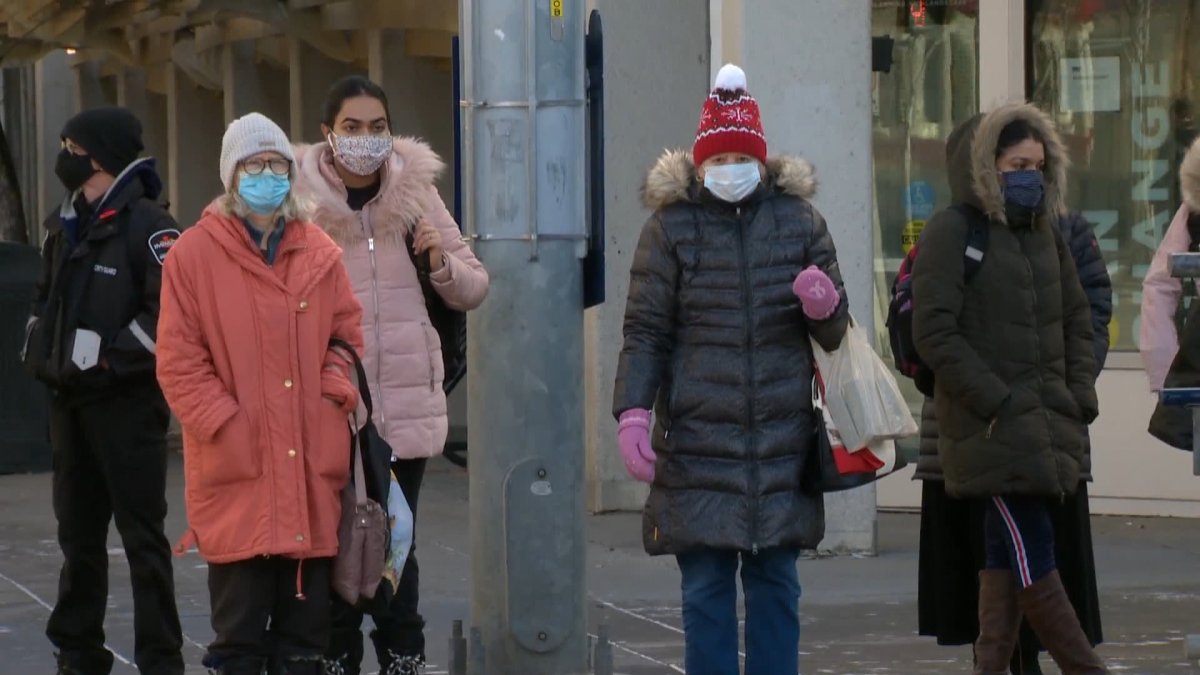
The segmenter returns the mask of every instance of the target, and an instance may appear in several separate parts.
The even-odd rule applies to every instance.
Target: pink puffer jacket
[[[343,258],[355,295],[363,305],[364,362],[376,408],[375,422],[398,459],[433,457],[442,452],[447,436],[447,407],[442,385],[444,371],[439,336],[430,322],[419,281],[404,240],[421,217],[439,228],[448,264],[431,276],[435,289],[450,308],[467,311],[476,307],[485,299],[489,283],[487,272],[466,244],[433,183],[445,166],[427,144],[411,138],[397,137],[391,159],[384,166],[379,194],[358,213],[348,207],[346,189],[335,169],[329,144],[297,146],[297,192],[315,201],[317,210],[313,219],[343,248]]]
[[[1161,389],[1178,349],[1178,337],[1175,322],[1176,311],[1182,295],[1182,280],[1171,277],[1169,270],[1170,255],[1187,251],[1191,243],[1187,223],[1190,213],[1200,213],[1200,140],[1192,144],[1181,164],[1180,175],[1184,203],[1170,224],[1155,254],[1142,286],[1143,294],[1140,318],[1139,347],[1151,391]]]

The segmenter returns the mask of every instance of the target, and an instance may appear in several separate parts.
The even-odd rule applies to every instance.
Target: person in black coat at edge
[[[920,458],[914,479],[923,480],[920,537],[918,602],[919,634],[936,637],[940,645],[973,644],[978,634],[978,571],[984,567],[983,509],[977,501],[947,497],[937,454],[938,427],[932,400],[927,400],[922,413]],[[1090,455],[1085,458],[1078,490],[1049,511],[1057,538],[1055,552],[1063,582],[1083,629],[1093,646],[1103,642],[1086,485],[1092,479]],[[1071,252],[1091,308],[1094,351],[1098,371],[1104,368],[1110,343],[1109,326],[1112,314],[1112,284],[1092,225],[1079,212],[1068,212],[1058,219],[1058,227]],[[1012,674],[1040,675],[1039,653],[1044,649],[1024,619],[1010,665]],[[978,124],[981,115],[963,124],[947,141],[947,163],[951,174],[964,167],[955,167],[953,157],[959,144],[971,140],[969,130]]]
[[[112,668],[114,655],[105,647],[104,618],[108,600],[108,554],[106,543],[110,520],[115,520],[130,567],[133,597],[136,666],[145,675],[183,675],[182,634],[176,606],[170,546],[165,536],[168,408],[155,378],[155,346],[162,262],[181,232],[172,217],[156,201],[162,186],[152,158],[137,159],[143,148],[141,122],[124,108],[97,108],[80,113],[66,123],[55,171],[68,193],[60,209],[46,219],[42,262],[23,352],[24,363],[51,391],[50,435],[53,454],[52,500],[64,559],[56,602],[46,632],[57,651],[59,675],[106,675]]]

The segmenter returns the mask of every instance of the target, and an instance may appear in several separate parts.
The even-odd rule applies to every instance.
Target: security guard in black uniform
[[[155,378],[155,342],[162,262],[180,233],[176,222],[156,201],[162,186],[152,159],[137,159],[143,147],[141,122],[124,108],[98,108],[81,113],[66,122],[55,172],[69,193],[58,213],[46,219],[41,272],[28,329],[23,361],[52,391],[53,503],[58,523],[58,538],[65,560],[61,571],[57,601],[46,631],[57,650],[59,675],[108,675],[114,656],[106,649],[103,625],[108,593],[107,532],[114,518],[130,566],[134,604],[136,665],[144,675],[183,675],[181,630],[175,601],[171,552],[164,530],[169,411]]]

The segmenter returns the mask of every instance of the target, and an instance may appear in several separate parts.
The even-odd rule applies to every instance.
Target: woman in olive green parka
[[[1077,488],[1086,444],[1086,425],[1098,416],[1090,308],[1068,248],[1057,229],[1056,215],[1064,212],[1067,154],[1050,118],[1031,104],[1006,105],[980,118],[968,142],[958,144],[970,173],[950,176],[952,184],[970,184],[956,208],[937,213],[924,232],[913,272],[914,338],[921,357],[934,372],[936,417],[939,423],[938,451],[949,496],[987,500],[985,531],[988,564],[980,576],[980,632],[976,647],[976,673],[1006,673],[1022,612],[1065,674],[1106,672],[1081,630],[1053,562],[1054,538],[1045,500],[1060,499]],[[988,236],[984,252],[967,248],[967,235],[972,223],[984,223]],[[969,282],[964,279],[964,260],[970,255],[983,263]]]

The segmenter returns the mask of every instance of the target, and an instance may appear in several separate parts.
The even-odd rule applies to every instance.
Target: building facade
[[[1030,99],[1054,114],[1072,153],[1071,205],[1092,220],[1116,288],[1112,355],[1099,383],[1102,416],[1093,429],[1093,512],[1200,516],[1200,505],[1189,457],[1154,441],[1144,430],[1153,405],[1136,350],[1140,282],[1179,200],[1176,164],[1196,128],[1191,106],[1200,85],[1200,0],[588,0],[605,19],[607,303],[585,314],[587,419],[588,503],[593,510],[638,508],[646,490],[623,475],[609,405],[632,250],[646,215],[638,196],[644,172],[665,147],[690,147],[701,102],[718,67],[731,60],[744,66],[760,103],[772,154],[802,153],[816,164],[822,187],[815,200],[833,230],[856,316],[886,352],[885,314],[889,284],[905,252],[931,214],[949,203],[943,141],[957,124],[1002,102]],[[0,9],[0,57],[3,61],[3,123],[15,156],[27,213],[36,224],[62,199],[53,171],[60,127],[78,109],[107,103],[131,106],[145,121],[148,154],[158,157],[174,214],[186,225],[220,189],[216,166],[220,137],[228,120],[255,109],[274,118],[298,141],[320,142],[321,101],[329,84],[344,73],[367,73],[390,93],[394,132],[423,137],[449,162],[456,153],[454,39],[460,27],[454,0],[171,0],[107,0],[103,13],[72,14],[48,0],[13,0]],[[920,489],[907,472],[855,493],[830,497],[830,547],[873,548],[875,509],[917,507]],[[461,387],[450,405],[455,436],[464,437],[466,387]],[[453,170],[438,185],[448,202],[456,202]]]

